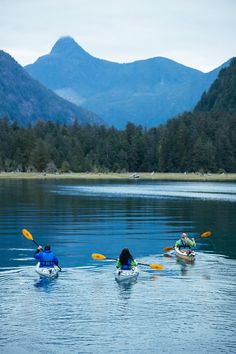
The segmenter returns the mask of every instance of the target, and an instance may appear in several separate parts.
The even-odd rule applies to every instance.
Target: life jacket
[[[53,262],[55,261],[46,261],[42,260],[41,262],[40,260],[40,267],[49,267],[49,268],[53,267],[55,263]]]
[[[127,264],[121,264],[121,269],[124,270],[130,270],[131,268],[131,264],[132,260],[133,259],[129,258]]]
[[[57,259],[51,251],[47,250],[39,253],[37,253],[35,254],[35,258],[39,260],[40,262],[40,267],[45,267],[49,268],[55,266],[53,265],[58,263]]]
[[[187,249],[185,248],[191,249],[190,245],[188,243],[187,245],[185,244],[183,239],[181,239],[181,244],[179,248],[180,249],[182,248]]]

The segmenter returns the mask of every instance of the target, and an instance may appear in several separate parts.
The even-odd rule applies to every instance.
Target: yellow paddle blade
[[[152,269],[157,270],[163,270],[164,268],[164,266],[160,264],[151,264],[149,265]]]
[[[94,253],[90,256],[94,259],[99,260],[105,260],[106,258],[107,257],[103,255],[98,253]]]
[[[33,237],[30,232],[26,229],[22,229],[22,234],[29,240],[33,240]]]
[[[210,236],[212,236],[212,232],[210,231],[208,231],[203,233],[198,237],[202,238],[212,237]]]
[[[168,246],[170,247],[166,247],[163,249],[166,253],[167,252],[173,249],[175,247],[172,246]]]

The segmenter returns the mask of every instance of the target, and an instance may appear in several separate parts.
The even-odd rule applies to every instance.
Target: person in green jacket
[[[116,263],[116,268],[124,270],[129,270],[136,266],[137,266],[138,263],[135,261],[128,248],[124,248],[121,252],[119,258]]]
[[[191,250],[192,248],[196,246],[196,243],[194,238],[191,239],[191,241],[186,233],[182,233],[181,238],[176,242],[175,246],[179,248],[179,249],[184,248],[182,249],[187,249]]]

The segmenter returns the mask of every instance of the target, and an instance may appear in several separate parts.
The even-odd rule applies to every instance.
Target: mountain
[[[217,79],[213,83],[208,91],[209,92],[204,93],[201,99],[194,109],[194,113],[201,112],[213,112],[236,113],[236,58],[233,58],[229,67],[222,69]]]
[[[38,119],[53,120],[59,122],[68,124],[72,123],[76,120],[81,123],[101,124],[102,122],[100,118],[93,113],[87,111],[79,107],[74,104],[63,99],[31,77],[24,68],[23,68],[8,54],[3,51],[0,51],[0,117],[7,116],[12,120],[17,121],[22,125],[26,125]]]
[[[31,127],[19,127],[6,119],[0,119],[0,171],[25,171],[29,170],[44,171],[55,171],[57,167],[62,171],[84,172],[88,171],[95,172],[150,172],[154,171],[163,172],[181,172],[185,174],[192,173],[189,177],[194,179],[194,173],[201,174],[203,179],[205,173],[214,173],[236,172],[236,60],[232,59],[231,65],[221,71],[217,79],[203,96],[193,112],[186,112],[158,127],[149,129],[129,123],[124,130],[102,126],[78,124],[63,126],[54,122],[47,123],[39,122]]]
[[[218,77],[213,83],[207,92],[203,94],[201,99],[193,111],[185,113],[176,118],[170,120],[162,127],[161,134],[160,145],[158,149],[160,160],[159,170],[171,172],[198,172],[202,173],[209,172],[231,172],[235,173],[236,169],[236,60],[234,57],[229,66],[221,70]]]
[[[26,66],[27,71],[38,80],[61,96],[88,109],[92,110],[98,114],[110,125],[123,128],[128,121],[148,127],[156,126],[184,111],[192,110],[200,98],[203,92],[207,90],[218,74],[222,66],[206,74],[200,71],[190,68],[168,59],[160,57],[136,61],[132,63],[122,64],[111,62],[93,57],[82,48],[70,37],[64,37],[57,41],[49,54],[41,57],[33,64]]]

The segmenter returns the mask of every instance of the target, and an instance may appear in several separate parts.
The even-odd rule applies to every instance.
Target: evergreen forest
[[[205,93],[193,112],[187,112],[178,117],[170,120],[164,125],[154,128],[147,129],[129,122],[124,129],[120,130],[113,127],[98,126],[89,124],[81,125],[76,122],[72,125],[60,124],[56,122],[40,120],[35,124],[24,127],[4,117],[0,119],[0,171],[7,171],[90,172],[216,172],[236,172],[236,59],[233,59],[230,66],[222,70],[218,78],[213,84],[207,93]]]

